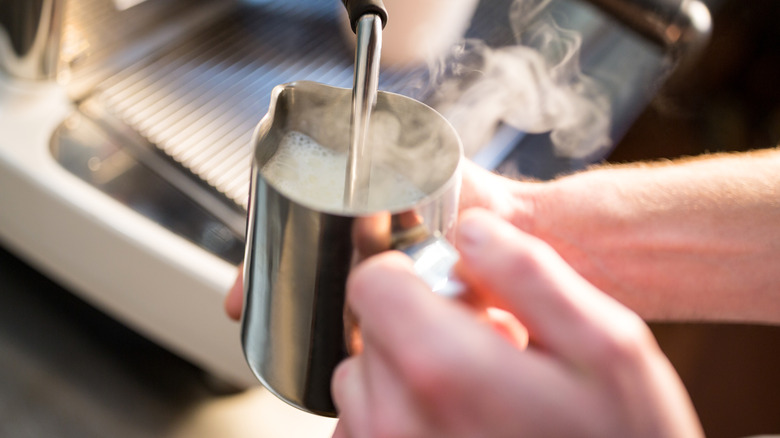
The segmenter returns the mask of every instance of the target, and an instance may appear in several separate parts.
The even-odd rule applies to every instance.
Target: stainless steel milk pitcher
[[[322,208],[284,192],[264,176],[264,165],[272,158],[285,134],[294,131],[304,134],[326,148],[345,155],[349,146],[351,91],[311,82],[295,82],[275,87],[272,94],[269,112],[260,122],[253,137],[254,157],[244,277],[245,299],[242,321],[242,343],[249,366],[266,388],[290,404],[313,413],[329,416],[337,415],[330,395],[330,379],[336,365],[349,354],[353,329],[345,303],[345,287],[350,268],[364,258],[387,249],[406,248],[414,260],[426,259],[424,278],[431,284],[448,283],[446,268],[452,265],[454,250],[443,240],[453,229],[457,216],[462,148],[459,137],[450,124],[436,111],[420,102],[400,95],[379,91],[370,130],[383,130],[370,144],[372,165],[388,166],[402,175],[424,193],[423,197],[401,206],[353,209],[338,206]]]

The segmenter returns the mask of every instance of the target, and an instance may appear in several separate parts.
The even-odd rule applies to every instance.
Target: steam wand
[[[382,30],[387,20],[387,13],[381,0],[342,0],[348,12],[352,28],[357,38],[352,99],[351,127],[344,195],[344,206],[353,208],[366,205],[368,200],[371,160],[366,146],[367,134],[369,129],[371,114],[376,101],[382,40]]]

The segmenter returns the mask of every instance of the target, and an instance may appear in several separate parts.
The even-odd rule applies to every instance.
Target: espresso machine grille
[[[299,1],[270,2],[261,7],[251,4],[240,4],[206,27],[188,33],[178,40],[124,68],[97,84],[81,106],[81,111],[119,135],[129,132],[134,141],[124,143],[143,144],[160,152],[242,210],[246,209],[251,161],[250,140],[253,129],[267,109],[271,91],[275,85],[296,80],[310,80],[341,87],[350,87],[353,74],[353,54],[337,15],[342,12],[338,3]],[[385,69],[380,76],[380,89],[424,99],[426,74],[423,69]],[[475,33],[487,34],[508,44],[513,36],[507,27],[503,35],[496,35],[493,14],[503,8],[489,8],[474,23]],[[110,20],[114,16],[109,13],[104,16]]]
[[[295,80],[313,80],[337,86],[350,87],[352,78],[352,60],[341,33],[333,20],[323,19],[322,15],[292,14],[290,10],[281,7],[267,9],[241,8],[167,51],[159,53],[122,71],[99,85],[93,97],[102,104],[110,115],[117,118],[137,132],[146,140],[239,206],[246,208],[251,160],[250,140],[253,129],[267,109],[271,90],[275,85]],[[390,74],[382,77],[383,89],[399,92],[409,83],[408,74]],[[299,30],[304,26],[309,31],[302,34]]]

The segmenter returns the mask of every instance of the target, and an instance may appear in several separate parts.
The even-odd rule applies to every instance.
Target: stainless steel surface
[[[266,109],[272,87],[280,83],[310,79],[339,86],[350,86],[352,78],[352,60],[332,12],[328,13],[321,7],[308,10],[294,9],[296,2],[282,2],[262,6],[244,5],[200,32],[150,58],[144,59],[99,85],[94,97],[106,108],[107,113],[136,132],[148,142],[241,207],[246,208],[251,163],[249,146],[252,130]],[[390,75],[382,82],[386,89],[401,91],[409,75]]]
[[[22,79],[37,80],[51,79],[55,78],[60,57],[60,42],[63,26],[63,12],[64,0],[7,0],[0,3],[0,67],[12,75]]]
[[[460,178],[459,167],[462,149],[457,133],[441,115],[421,103],[403,96],[382,92],[378,94],[375,112],[389,126],[398,126],[396,137],[372,144],[374,166],[386,166],[406,179],[425,194],[423,199],[393,210],[367,210],[345,209],[338,205],[329,210],[312,207],[309,201],[291,198],[265,179],[262,168],[273,156],[283,135],[292,131],[303,133],[322,146],[343,155],[345,160],[348,146],[351,90],[309,82],[299,82],[275,88],[269,113],[259,124],[254,139],[254,166],[244,278],[245,296],[242,332],[243,347],[250,367],[267,388],[292,405],[317,414],[331,416],[336,414],[330,395],[330,378],[335,367],[348,353],[353,329],[344,307],[346,278],[352,265],[363,258],[390,247],[393,243],[424,228],[424,235],[447,235],[455,224]],[[370,129],[382,128],[375,118]]]
[[[674,70],[674,61],[665,49],[625,26],[617,25],[612,17],[586,1],[574,0],[561,0],[548,2],[546,13],[557,18],[558,25],[563,28],[573,30],[581,35],[582,46],[578,52],[579,62],[583,73],[593,80],[609,101],[610,113],[610,126],[609,135],[614,144],[619,141],[635,120],[661,88],[669,74]],[[557,154],[548,134],[527,134],[494,169],[505,175],[549,179],[561,174],[583,169],[597,161],[602,160],[603,156],[593,156],[577,158]],[[601,154],[609,154],[608,149]]]
[[[127,8],[113,0],[60,0],[65,3],[63,28],[61,42],[60,79],[68,88],[69,94],[77,101],[93,91],[97,84],[150,55],[179,38],[197,31],[230,11],[239,0],[159,0],[145,1]]]
[[[243,212],[215,199],[208,205],[199,204],[204,198],[198,195],[205,189],[198,186],[194,180],[169,164],[167,169],[154,167],[167,164],[158,157],[148,157],[149,149],[117,142],[115,136],[110,135],[110,128],[97,124],[94,119],[76,113],[58,127],[51,145],[51,151],[56,160],[65,168],[98,189],[123,202],[131,208],[144,214],[156,223],[173,230],[190,241],[197,244],[211,253],[235,265],[239,264],[243,258],[245,218]],[[159,175],[166,172],[181,176],[176,181]]]
[[[696,0],[587,0],[591,3],[602,9],[635,31],[670,51],[673,57],[678,58],[685,56],[695,56],[708,41],[711,31],[711,19],[708,8],[702,1]]]
[[[382,42],[382,21],[378,15],[368,14],[359,19],[356,29],[356,41],[350,134],[350,145],[348,153],[347,174],[345,183],[344,200],[346,206],[364,205],[367,201],[368,194],[366,190],[370,176],[371,157],[370,151],[366,149],[367,137],[372,111],[376,101]]]
[[[401,244],[398,249],[405,253],[412,259],[415,272],[429,285],[432,291],[439,295],[453,299],[458,298],[466,291],[466,287],[453,271],[460,257],[459,253],[452,244],[441,236],[434,234],[408,245]]]
[[[76,97],[93,88],[95,83],[163,45],[183,33],[193,31],[214,16],[221,14],[239,0],[225,0],[217,2],[209,0],[156,0],[137,5],[119,5],[113,0],[7,0],[0,3],[0,67],[15,77],[31,80],[57,80],[68,83]]]

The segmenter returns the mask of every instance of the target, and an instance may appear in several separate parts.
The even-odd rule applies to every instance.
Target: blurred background
[[[328,436],[333,422],[297,412],[260,389],[239,390],[117,322],[37,271],[5,249],[0,249],[0,428],[0,436],[12,438],[23,437],[231,437]],[[672,158],[709,152],[774,147],[780,140],[780,31],[776,21],[780,14],[780,3],[772,0],[723,0],[714,14],[714,31],[710,45],[694,66],[673,76],[638,117],[606,159],[611,162]],[[780,432],[780,327],[731,324],[651,324],[652,329],[687,386],[708,437],[735,437]]]
[[[736,151],[773,147],[780,144],[780,30],[775,20],[780,16],[780,3],[772,0],[757,0],[752,2],[728,1],[714,14],[714,32],[708,49],[692,69],[672,78],[670,82],[638,119],[608,158],[611,163],[650,159],[662,159],[722,151]],[[731,324],[650,324],[658,341],[683,379],[701,419],[708,437],[735,437],[768,433],[780,434],[780,327]]]

